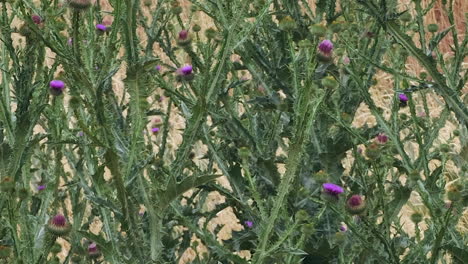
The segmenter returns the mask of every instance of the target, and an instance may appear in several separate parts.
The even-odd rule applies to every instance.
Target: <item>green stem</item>
[[[311,128],[317,112],[317,109],[323,100],[325,92],[317,101],[314,106],[310,101],[312,87],[308,86],[299,93],[298,104],[294,134],[293,140],[288,152],[290,153],[286,165],[286,171],[281,183],[280,184],[278,194],[274,202],[274,206],[268,219],[267,225],[260,235],[258,250],[253,257],[252,263],[259,264],[263,263],[267,255],[267,246],[270,241],[270,237],[279,214],[280,210],[283,206],[284,201],[295,178],[299,169],[300,162],[304,151],[304,146],[310,138]]]
[[[248,162],[246,158],[242,158],[242,166],[243,168],[252,193],[253,197],[256,202],[259,209],[262,220],[266,220],[266,213],[264,204],[259,192],[254,183],[251,175]]]

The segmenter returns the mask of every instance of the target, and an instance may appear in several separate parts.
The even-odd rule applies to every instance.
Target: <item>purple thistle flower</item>
[[[183,75],[188,75],[192,74],[193,68],[191,65],[186,65],[184,66],[179,69],[179,73]]]
[[[162,70],[161,69],[161,66],[159,65],[158,65],[154,68],[158,71]]]
[[[340,231],[345,232],[347,231],[347,227],[345,225],[341,225],[339,229]]]
[[[188,31],[186,30],[181,30],[178,35],[179,36],[179,40],[185,40],[187,39],[189,35],[188,36]]]
[[[405,103],[409,100],[407,96],[403,93],[401,93],[400,92],[399,97],[400,102],[404,102]]]
[[[181,30],[178,34],[177,43],[179,46],[184,47],[190,45],[191,41],[191,38],[189,34],[188,30]]]
[[[42,190],[46,189],[46,185],[42,184],[43,185],[38,185],[37,188],[38,191],[42,191]]]
[[[32,15],[31,18],[34,23],[38,25],[42,23],[43,22],[42,18],[38,15]]]
[[[62,94],[63,90],[65,86],[65,83],[63,81],[59,80],[52,80],[49,84],[50,88],[49,90],[51,94],[57,96],[61,94]]]
[[[52,223],[53,225],[62,227],[65,226],[67,221],[66,220],[65,216],[61,214],[57,214],[56,216],[52,217],[51,221],[51,225]]]
[[[62,236],[68,234],[71,228],[71,227],[64,215],[60,214],[58,214],[50,218],[46,227],[49,232],[56,236]]]
[[[193,67],[190,65],[185,65],[178,69],[177,69],[176,73],[177,75],[177,79],[180,81],[185,80],[183,81],[188,81],[192,80],[194,76],[193,75]]]
[[[364,212],[366,208],[366,204],[362,197],[359,195],[352,195],[348,200],[346,203],[346,207],[347,211],[353,215],[357,215],[362,213]]]
[[[89,257],[94,258],[98,258],[101,254],[98,248],[96,243],[94,242],[93,242],[88,245],[88,253]]]
[[[329,40],[326,39],[321,42],[318,47],[319,51],[326,55],[328,55],[332,52],[333,48],[333,43]]]
[[[381,144],[385,144],[388,140],[388,136],[383,133],[379,133],[376,137],[376,139],[377,143]]]
[[[52,80],[49,84],[51,88],[59,90],[63,90],[65,85],[63,81],[59,80]]]
[[[107,28],[105,25],[101,24],[97,24],[96,27],[97,30],[104,32],[108,29]]]
[[[403,107],[405,107],[406,106],[409,99],[408,98],[404,93],[400,93],[398,96],[400,102],[400,106]]]
[[[323,184],[324,192],[325,192],[329,194],[337,196],[342,193],[344,192],[343,188],[339,186],[332,183],[325,183]]]
[[[248,228],[252,228],[253,226],[253,222],[251,221],[246,221],[244,222],[245,226],[247,226]]]
[[[156,133],[160,131],[160,129],[159,128],[155,127],[150,130],[154,133]]]

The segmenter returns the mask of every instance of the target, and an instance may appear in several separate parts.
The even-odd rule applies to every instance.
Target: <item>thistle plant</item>
[[[462,263],[468,258],[466,221],[467,217],[467,132],[466,61],[468,34],[456,25],[454,0],[440,2],[449,27],[424,22],[436,3],[417,0],[407,6],[395,1],[340,1],[339,9],[333,1],[320,1],[244,0],[222,1],[190,0],[188,7],[177,1],[26,1],[0,1],[0,263],[181,263],[185,252],[194,252],[190,263],[372,263],[378,261],[396,263]],[[223,225],[213,226],[220,214],[230,210],[239,226],[228,239],[221,239]],[[364,105],[376,123],[361,126],[356,124]],[[406,68],[411,63],[424,70],[417,75]],[[224,201],[218,204],[208,202],[214,193]],[[108,17],[113,17],[112,29],[107,25]],[[449,42],[450,52],[444,51],[443,44]],[[380,84],[383,75],[390,82]],[[388,94],[374,92],[385,88]],[[64,244],[70,249],[63,255]]]

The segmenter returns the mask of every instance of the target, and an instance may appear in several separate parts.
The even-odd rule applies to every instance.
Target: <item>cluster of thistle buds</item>
[[[352,215],[361,215],[365,212],[366,208],[366,203],[362,195],[354,194],[347,200],[345,206],[347,211]],[[342,187],[332,183],[325,183],[322,185],[323,189],[321,195],[322,199],[332,203],[335,203],[339,201],[340,195],[345,191]]]
[[[381,154],[382,149],[383,149],[388,141],[388,137],[387,135],[383,133],[379,133],[375,138],[373,142],[372,142],[367,146],[365,154],[369,159],[374,160],[379,158]]]

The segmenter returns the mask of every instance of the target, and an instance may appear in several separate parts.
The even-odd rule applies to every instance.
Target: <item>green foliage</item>
[[[110,0],[112,11],[104,11],[99,0],[87,10],[75,10],[58,1],[20,1],[0,1],[0,263],[56,263],[59,248],[46,232],[45,225],[51,216],[62,212],[72,224],[71,232],[63,238],[72,246],[64,262],[109,263],[178,263],[187,249],[195,251],[193,263],[370,263],[384,260],[390,263],[443,263],[448,258],[462,264],[468,254],[466,230],[456,228],[467,205],[467,130],[468,110],[462,92],[468,78],[462,64],[466,58],[468,35],[451,46],[454,57],[446,60],[438,48],[448,38],[460,40],[453,15],[453,0],[443,6],[452,26],[438,30],[423,23],[423,19],[435,1],[423,8],[419,0],[410,9],[399,13],[397,1],[341,1],[339,13],[334,1],[317,1],[315,10],[306,1],[256,0],[207,1],[192,0],[189,10],[174,1],[150,2]],[[393,95],[386,112],[379,107],[371,88],[380,85],[376,79],[379,71],[391,75]],[[232,238],[220,242],[219,236],[224,225],[211,226],[223,210],[231,210],[245,228],[233,232]],[[377,124],[371,127],[353,125],[358,108],[367,105]],[[347,199],[356,193],[365,199],[365,209],[352,216],[346,210]],[[324,200],[322,184],[328,182],[342,186],[345,192]],[[405,72],[408,58],[417,59],[427,76]],[[66,83],[62,96],[49,94],[49,82],[56,78]],[[178,32],[188,30],[192,41],[183,46],[176,46]],[[106,32],[97,32],[95,25],[103,22],[105,16],[113,16],[113,22]],[[434,119],[429,100],[441,101],[442,110]],[[455,133],[442,140],[442,129],[448,124],[458,127]],[[335,45],[329,54],[318,48],[325,38]],[[203,13],[214,23],[209,27],[193,21]],[[222,204],[208,204],[213,191],[225,198]],[[247,249],[252,255],[250,262],[236,253]],[[229,187],[215,182],[221,175],[227,179]],[[96,242],[98,254],[92,254],[87,245]],[[192,67],[190,73],[180,70],[189,60]],[[421,205],[412,205],[415,195],[420,197]],[[347,167],[342,164],[349,155],[353,157]],[[96,220],[103,224],[97,231],[93,226]],[[23,23],[18,29],[11,22],[19,20]],[[39,22],[32,18],[33,13],[43,19]],[[409,99],[400,103],[400,93]],[[207,252],[202,253],[199,246],[207,247]],[[408,220],[417,224],[407,227]],[[55,54],[50,63],[50,51]]]

